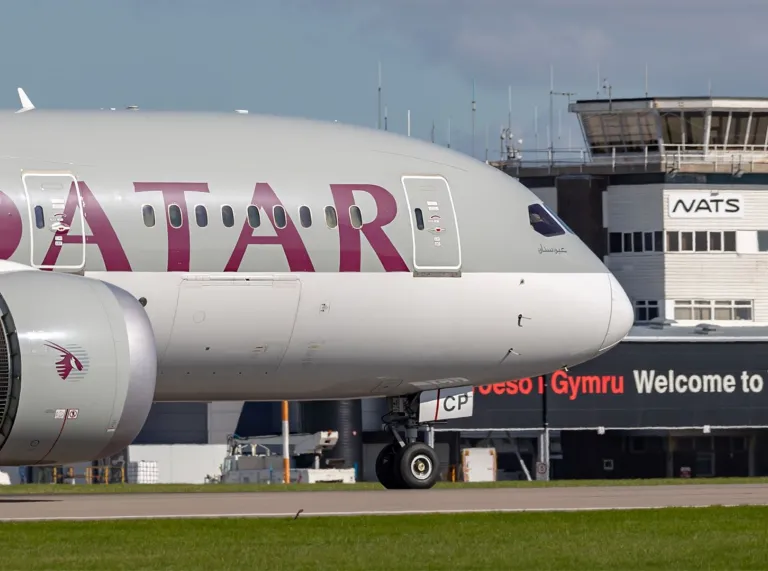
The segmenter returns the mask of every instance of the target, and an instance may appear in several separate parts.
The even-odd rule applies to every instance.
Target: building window
[[[609,232],[609,253],[622,253],[623,249],[622,244],[622,234],[618,232]]]
[[[693,232],[680,232],[680,250],[684,252],[689,251],[693,251]]]
[[[667,252],[736,252],[736,231],[667,231]],[[768,248],[768,236],[766,236],[766,245]]]
[[[714,321],[753,321],[753,300],[675,300],[674,318],[677,320]]]
[[[613,254],[620,253],[635,253],[658,252],[663,252],[663,233],[659,231],[648,231],[644,232],[610,232],[608,237],[609,245],[609,253]]]
[[[635,322],[647,322],[659,317],[659,301],[649,301],[643,300],[643,301],[634,301],[635,313]]]
[[[722,232],[709,232],[709,251],[722,251]]]
[[[758,230],[757,232],[758,252],[768,252],[768,230]]]
[[[675,252],[679,251],[679,232],[667,232],[667,252]]]

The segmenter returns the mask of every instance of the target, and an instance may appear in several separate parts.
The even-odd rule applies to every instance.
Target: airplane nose
[[[634,310],[633,306],[625,292],[613,274],[609,274],[609,278],[611,287],[611,312],[606,335],[599,352],[604,352],[619,343],[629,332],[634,323]]]

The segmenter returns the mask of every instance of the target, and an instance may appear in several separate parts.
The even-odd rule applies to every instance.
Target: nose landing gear
[[[386,489],[428,489],[433,487],[439,478],[439,460],[434,449],[426,444],[416,440],[419,424],[416,420],[417,416],[411,409],[407,397],[396,397],[390,400],[392,411],[382,419],[386,428],[393,434],[394,442],[384,447],[377,457],[375,468],[377,479]],[[398,428],[404,428],[407,436],[404,440],[398,432]]]

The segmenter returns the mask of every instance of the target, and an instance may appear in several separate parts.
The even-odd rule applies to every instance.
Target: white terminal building
[[[638,324],[660,317],[686,326],[705,322],[725,326],[768,324],[768,287],[763,278],[768,267],[768,98],[743,98],[683,97],[585,100],[570,104],[568,110],[577,114],[587,148],[579,152],[547,151],[539,160],[524,156],[499,163],[497,167],[518,178],[552,208],[599,254],[635,303]]]

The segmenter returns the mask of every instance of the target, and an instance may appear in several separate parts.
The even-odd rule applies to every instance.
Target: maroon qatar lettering
[[[170,182],[134,182],[134,192],[161,192],[163,196],[166,215],[168,242],[168,254],[167,271],[189,271],[191,250],[189,225],[183,219],[189,216],[186,199],[186,192],[194,192],[209,193],[208,183]],[[182,224],[177,228],[172,225],[169,216],[169,207],[173,204],[179,205],[182,213]]]
[[[115,231],[100,204],[85,182],[81,181],[78,184],[83,203],[83,215],[86,222],[91,231],[91,235],[86,236],[86,244],[95,245],[99,248],[107,271],[132,271],[131,266]],[[82,235],[71,234],[69,228],[72,224],[78,205],[77,191],[74,181],[70,187],[62,218],[62,222],[67,228],[63,230],[57,230],[46,253],[42,265],[47,266],[54,266],[62,249],[55,244],[56,237],[60,237],[62,244],[82,244]]]
[[[304,244],[292,219],[287,210],[268,183],[256,183],[251,203],[264,211],[273,226],[276,236],[256,236],[247,219],[244,222],[240,235],[230,258],[225,267],[225,272],[238,272],[248,246],[254,244],[261,244],[280,245],[283,249],[291,272],[314,272],[315,268]],[[286,213],[286,226],[278,229],[274,219],[274,206],[282,206]]]
[[[4,193],[0,190],[0,259],[9,259],[14,254],[21,242],[23,234],[23,225],[20,213],[12,200]]]
[[[361,235],[365,236],[386,272],[410,271],[383,228],[395,219],[397,212],[397,201],[387,190],[377,185],[359,184],[332,184],[330,187],[338,215],[339,241],[339,272],[361,272]],[[286,208],[286,228],[276,228],[273,206],[284,205],[268,183],[257,183],[254,189],[251,203],[263,209],[275,230],[275,236],[255,236],[246,219],[237,242],[225,266],[225,271],[238,272],[249,245],[278,245],[283,248],[290,270],[296,272],[314,272],[315,268],[299,232]],[[134,192],[162,192],[165,206],[168,236],[168,271],[189,271],[191,244],[186,192],[209,193],[208,183],[168,182],[134,182]],[[107,271],[133,271],[125,250],[106,213],[86,182],[78,182],[83,204],[83,216],[90,234],[85,236],[86,244],[98,247]],[[9,196],[0,191],[0,259],[9,259],[15,254],[24,238],[24,224],[19,208]],[[79,245],[84,237],[69,231],[78,209],[77,189],[73,183],[70,187],[61,220],[66,229],[58,230],[51,240],[42,265],[55,266],[62,248],[55,243]],[[354,195],[355,191],[368,193],[376,202],[376,217],[358,230],[352,226],[349,208],[355,204]],[[181,208],[184,219],[179,228],[172,227],[168,214],[168,207],[175,203]]]
[[[385,189],[377,185],[367,184],[331,184],[331,190],[337,212],[339,233],[340,251],[339,272],[361,272],[361,233],[365,236],[379,259],[385,271],[390,272],[410,271],[394,245],[384,231],[384,227],[393,221],[397,213],[397,204],[395,198]],[[364,224],[360,230],[352,226],[349,208],[355,204],[354,191],[366,192],[374,199],[376,206],[376,218],[371,222]]]

